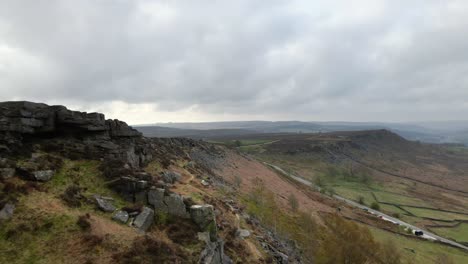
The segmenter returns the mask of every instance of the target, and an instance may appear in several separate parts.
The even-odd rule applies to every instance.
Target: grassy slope
[[[457,263],[462,264],[467,263],[468,259],[468,253],[458,249],[436,243],[413,238],[409,238],[384,231],[383,230],[371,227],[370,229],[375,239],[382,242],[390,240],[393,241],[404,257],[410,263],[433,263],[439,254],[445,254],[449,256]]]
[[[106,186],[105,181],[98,169],[99,162],[93,161],[75,161],[65,160],[62,169],[58,171],[51,181],[39,185],[39,190],[32,190],[17,197],[16,209],[13,218],[0,225],[0,263],[120,263],[113,259],[117,253],[129,259],[140,259],[137,263],[151,263],[157,260],[163,260],[171,257],[172,251],[188,261],[196,261],[202,249],[202,242],[198,241],[195,233],[184,225],[185,230],[177,234],[180,223],[171,220],[164,225],[159,226],[154,225],[145,236],[136,229],[116,222],[111,219],[112,214],[102,212],[96,209],[94,205],[84,202],[79,208],[71,208],[64,203],[60,196],[69,185],[76,184],[85,189],[83,193],[87,196],[97,193],[114,198],[114,205],[121,207],[130,205]],[[77,223],[79,216],[89,215],[90,228],[83,231]],[[16,178],[12,178],[19,184],[28,184]],[[142,239],[150,239],[150,243],[141,242]],[[136,249],[135,243],[140,243]]]
[[[368,205],[375,201],[375,197],[381,202],[419,206],[432,207],[430,202],[422,200],[418,197],[414,197],[408,189],[412,186],[411,182],[404,180],[396,182],[382,184],[377,182],[367,183],[348,181],[342,179],[338,178],[326,179],[325,186],[333,188],[337,194],[353,200],[358,201],[359,197],[364,197],[364,201]],[[434,260],[438,254],[446,253],[458,263],[466,263],[468,259],[468,254],[456,249],[446,246],[429,242],[407,238],[373,228],[372,232],[379,241],[392,240],[396,242],[403,251],[406,259],[414,259],[414,263],[427,263]],[[312,158],[298,156],[270,154],[266,154],[262,145],[247,147],[241,147],[240,150],[255,156],[261,160],[275,164],[290,172],[300,172],[300,175],[313,181],[318,176],[323,175],[322,171],[329,165]],[[382,210],[388,213],[398,213],[402,219],[411,223],[416,223],[420,221],[420,218],[406,215],[406,212],[395,206],[383,204],[380,204]],[[465,219],[463,215],[445,214],[443,219]],[[421,214],[423,212],[430,215],[439,214],[440,212],[418,209],[416,212]],[[415,254],[403,248],[412,248],[416,250]],[[462,231],[459,236],[464,237],[465,235]]]
[[[77,183],[82,187],[87,189],[86,194],[98,193],[113,197],[116,201],[116,206],[125,204],[112,191],[104,187],[104,180],[99,176],[98,169],[99,163],[94,161],[75,161],[65,160],[63,167],[50,182],[42,184],[40,191],[32,191],[19,197],[16,210],[12,219],[0,226],[0,263],[80,263],[85,258],[75,258],[81,250],[89,250],[87,257],[97,257],[103,249],[97,245],[93,246],[93,250],[88,249],[86,244],[81,241],[85,235],[76,223],[80,215],[89,214],[94,221],[105,224],[111,229],[121,229],[120,225],[110,220],[110,216],[95,210],[93,205],[85,204],[78,208],[71,208],[65,205],[59,197],[70,184]],[[120,245],[118,241],[111,238],[110,243]],[[128,229],[129,233],[134,233],[132,229]]]
[[[443,236],[454,239],[455,240],[461,242],[468,242],[468,225],[467,223],[463,223],[456,227],[448,228],[432,228],[431,230]]]

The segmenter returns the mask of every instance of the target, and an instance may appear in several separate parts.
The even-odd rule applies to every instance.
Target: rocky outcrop
[[[30,151],[32,147],[28,142],[42,140],[48,148],[60,150],[65,155],[72,156],[85,156],[89,158],[111,158],[124,160],[135,169],[152,157],[144,144],[138,144],[138,139],[142,140],[141,133],[119,120],[106,120],[104,115],[99,113],[88,113],[68,110],[65,106],[50,106],[45,104],[22,101],[15,102],[0,102],[0,152],[15,154]],[[50,143],[44,141],[53,138]]]
[[[105,115],[98,113],[88,113],[76,111],[72,111],[63,106],[49,106],[45,104],[21,101],[15,102],[4,102],[0,103],[0,131],[10,132],[24,134],[51,133],[51,132],[60,133],[72,133],[77,131],[84,132],[102,132],[103,136],[118,137],[130,137],[141,136],[141,133],[131,128],[124,122],[116,120],[105,120]]]
[[[148,203],[152,205],[157,213],[159,212],[166,213],[173,216],[184,218],[190,218],[190,215],[187,209],[187,206],[184,201],[183,197],[175,193],[168,194],[164,189],[155,188],[151,188],[148,193]]]

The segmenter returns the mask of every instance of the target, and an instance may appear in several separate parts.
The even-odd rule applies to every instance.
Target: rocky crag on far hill
[[[184,263],[188,262],[211,263],[232,263],[231,259],[224,253],[224,242],[218,234],[218,226],[215,213],[219,211],[210,204],[196,204],[192,198],[171,191],[171,187],[183,178],[181,173],[170,169],[174,161],[183,162],[184,170],[194,175],[209,175],[209,168],[201,162],[196,164],[191,160],[187,152],[195,149],[208,150],[214,147],[202,142],[186,139],[151,139],[143,137],[138,131],[119,120],[106,120],[103,114],[72,111],[63,106],[51,106],[44,104],[21,101],[21,102],[0,102],[0,189],[0,221],[6,221],[8,230],[1,230],[9,240],[19,239],[11,219],[23,224],[17,228],[32,230],[44,228],[54,229],[58,223],[50,223],[45,227],[32,226],[21,214],[29,205],[25,201],[30,193],[46,193],[42,199],[52,199],[46,207],[56,203],[56,197],[60,197],[62,202],[72,208],[93,205],[97,209],[109,214],[109,219],[114,219],[107,225],[114,225],[116,222],[129,225],[143,233],[153,228],[156,222],[163,223],[169,218],[181,223],[170,226],[169,238],[174,232],[178,235],[169,242],[153,238],[154,232],[134,242],[124,250],[111,250],[114,263],[134,263],[149,260],[156,263]],[[83,228],[95,230],[94,222],[108,221],[101,216],[87,213],[78,219],[78,225]],[[120,197],[110,197],[102,193],[93,193],[89,190],[109,190],[109,193],[117,193]],[[102,181],[95,175],[88,175],[91,166],[96,166],[96,170],[102,177]],[[180,238],[184,233],[191,234],[192,230],[199,234],[184,238]],[[84,160],[89,160],[89,166],[77,167]],[[18,252],[11,252],[11,258],[17,257]],[[92,259],[86,259],[87,263],[93,263]],[[153,164],[153,173],[148,168]],[[55,196],[46,196],[51,192]],[[120,225],[114,229],[122,229]],[[106,186],[96,186],[101,183]],[[181,247],[187,242],[187,247]],[[59,189],[64,192],[57,193]],[[186,250],[192,247],[196,249]],[[93,238],[99,240],[104,238]]]

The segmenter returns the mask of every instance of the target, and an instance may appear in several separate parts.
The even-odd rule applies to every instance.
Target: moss
[[[216,224],[213,220],[206,228],[206,231],[209,232],[210,236],[210,238],[213,242],[214,241],[217,239],[217,229]]]
[[[168,213],[159,211],[155,213],[155,221],[157,225],[165,225],[171,221],[171,217]]]
[[[59,255],[64,246],[63,241],[72,238],[74,233],[79,231],[75,223],[76,218],[66,215],[47,215],[43,216],[34,214],[26,216],[29,219],[17,219],[17,221],[11,221],[6,224],[1,226],[0,231],[0,263],[47,263],[47,255]]]
[[[163,171],[163,167],[159,161],[155,160],[151,162],[146,166],[145,171],[152,174],[156,175],[162,172]]]
[[[65,159],[62,167],[46,185],[50,191],[58,195],[63,194],[69,186],[75,185],[79,186],[83,191],[83,194],[87,195],[98,194],[114,198],[114,205],[121,208],[127,204],[121,197],[109,188],[107,186],[106,181],[99,169],[100,162],[91,160],[78,160],[74,161]]]

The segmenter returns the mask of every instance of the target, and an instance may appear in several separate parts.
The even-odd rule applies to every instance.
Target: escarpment
[[[17,207],[28,208],[30,202],[27,194],[39,190],[50,203],[56,203],[59,197],[64,205],[84,211],[88,209],[82,205],[93,205],[96,211],[109,216],[104,218],[96,212],[86,213],[78,219],[78,225],[87,232],[94,232],[95,227],[93,221],[112,221],[142,233],[148,232],[150,238],[144,240],[136,239],[130,249],[116,252],[113,257],[116,263],[126,263],[138,258],[160,263],[180,263],[197,259],[199,263],[231,263],[230,259],[224,252],[224,241],[218,236],[216,219],[213,206],[205,204],[196,204],[190,197],[174,192],[171,187],[183,178],[180,173],[171,169],[176,162],[183,163],[184,170],[195,175],[207,174],[204,168],[191,161],[188,153],[195,148],[205,149],[209,148],[205,143],[187,139],[151,139],[143,137],[141,133],[121,121],[106,119],[103,114],[72,111],[63,106],[51,106],[44,104],[21,101],[21,102],[0,102],[0,195],[0,221],[13,221],[9,225],[12,229],[21,213],[14,212]],[[179,222],[186,226],[188,246],[177,243],[181,234],[173,235],[171,230],[181,228],[174,227],[168,231],[162,229],[164,225],[155,228],[156,223],[163,224],[169,220],[172,226]],[[170,242],[158,239],[157,232],[168,232]],[[193,230],[200,235],[190,235],[189,230]],[[96,169],[94,174],[90,173],[90,167]],[[115,192],[118,196],[108,195]],[[147,169],[153,164],[153,170]],[[191,247],[200,248],[194,251]],[[203,213],[197,213],[203,208]]]

